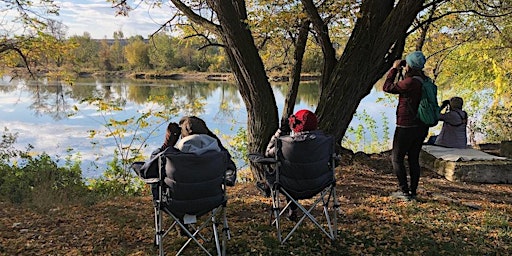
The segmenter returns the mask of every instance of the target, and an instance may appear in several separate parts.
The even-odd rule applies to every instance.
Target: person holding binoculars
[[[441,109],[446,111],[440,115],[440,119],[443,123],[442,129],[440,133],[435,140],[434,145],[455,148],[467,148],[467,133],[466,129],[467,125],[468,117],[467,113],[462,109],[463,103],[463,99],[459,97],[453,97],[449,100],[442,101]]]
[[[408,54],[404,60],[396,60],[387,75],[383,88],[385,92],[398,95],[398,104],[396,114],[396,127],[393,138],[392,155],[392,160],[393,170],[397,177],[399,190],[394,193],[390,196],[400,199],[408,201],[416,198],[417,190],[420,177],[420,171],[419,156],[423,142],[427,136],[429,127],[422,122],[417,116],[418,109],[422,93],[422,84],[424,80],[428,78],[425,74],[423,70],[426,60],[424,54],[420,51],[416,51]],[[406,168],[404,163],[406,154],[408,156],[410,183],[408,185],[407,173]],[[402,68],[405,72],[404,77],[401,78]],[[399,79],[395,82],[396,75],[399,75]]]

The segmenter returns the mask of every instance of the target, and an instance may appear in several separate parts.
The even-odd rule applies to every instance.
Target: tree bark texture
[[[294,63],[292,67],[290,83],[290,88],[286,97],[281,118],[281,124],[286,123],[287,118],[294,113],[294,107],[296,102],[296,98],[298,93],[298,89],[300,82],[302,67],[302,63],[306,47],[308,35],[310,30],[310,26],[311,22],[306,19],[301,25],[298,36],[295,43],[294,59]]]
[[[394,60],[400,59],[404,48],[407,30],[422,7],[423,1],[411,0],[401,0],[394,6],[394,0],[370,0],[362,2],[361,11],[361,16],[357,21],[344,51],[337,63],[330,77],[329,81],[321,92],[319,103],[316,111],[320,121],[320,128],[336,137],[336,140],[340,143],[350,123],[361,100],[370,93],[373,86],[385,73],[391,66]]]
[[[313,2],[309,0],[301,0],[315,31],[319,37],[323,53],[324,66],[322,75],[320,97],[316,112],[320,121],[320,128],[326,132],[334,135],[340,143],[362,98],[369,94],[373,86],[391,66],[393,61],[401,57],[404,47],[408,29],[416,16],[421,10],[424,1],[412,0],[362,0],[360,14],[342,55],[337,61],[335,55],[325,22],[323,23]],[[244,0],[207,0],[207,4],[213,11],[218,21],[218,25],[199,17],[188,9],[187,17],[195,22],[215,31],[223,43],[237,82],[237,86],[247,108],[248,151],[263,153],[270,138],[278,126],[277,107],[273,93],[249,27],[245,21],[247,17]],[[262,169],[250,166],[255,179],[262,179]],[[300,71],[302,52],[298,43],[295,59]],[[178,0],[170,0],[179,4],[184,8],[184,4]],[[293,91],[287,110],[292,106]]]
[[[260,57],[250,30],[248,24],[244,21],[247,16],[245,9],[245,2],[240,0],[224,1],[209,0],[208,3],[217,15],[221,29],[222,40],[225,46],[225,50],[236,78],[238,88],[247,110],[248,152],[255,152],[264,153],[268,142],[278,127],[278,116],[277,107],[272,89],[268,80],[261,57]],[[262,171],[256,166],[252,166],[253,174],[258,179],[262,179]]]

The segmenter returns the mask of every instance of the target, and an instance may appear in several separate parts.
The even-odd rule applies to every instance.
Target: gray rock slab
[[[491,183],[498,184],[512,184],[512,160],[508,159],[502,160],[485,160],[463,161],[451,161],[438,158],[422,149],[420,153],[420,163],[421,167],[431,170],[446,178],[447,180],[455,182]]]

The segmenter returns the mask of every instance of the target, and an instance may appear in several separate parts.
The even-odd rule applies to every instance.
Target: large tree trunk
[[[412,0],[399,0],[395,6],[395,0],[367,0],[362,2],[360,16],[340,59],[336,61],[333,47],[329,37],[326,24],[322,22],[318,10],[311,0],[302,0],[319,39],[324,56],[324,66],[321,82],[321,91],[317,111],[320,121],[320,128],[336,137],[337,141],[341,141],[362,98],[369,94],[373,86],[391,66],[393,61],[401,57],[404,47],[407,30],[420,10],[424,1]],[[224,43],[226,52],[237,81],[237,85],[247,109],[248,148],[249,152],[263,152],[271,136],[278,127],[277,106],[260,57],[247,23],[247,15],[244,0],[227,0],[223,1],[207,0],[208,4],[216,15],[219,25],[214,24],[198,15],[179,0],[170,0],[190,19],[215,32]],[[251,168],[255,177],[261,179],[261,169]],[[289,107],[293,106],[290,99]]]
[[[321,93],[317,111],[320,121],[320,128],[336,137],[337,142],[341,141],[361,100],[370,93],[373,86],[391,66],[393,61],[400,58],[404,48],[407,29],[409,28],[417,14],[421,10],[423,1],[413,0],[400,0],[395,7],[394,0],[371,0],[362,2],[361,15],[357,21],[343,54],[334,69],[328,82]]]
[[[221,29],[222,40],[225,45],[225,50],[236,78],[239,91],[244,101],[247,111],[248,151],[263,153],[271,136],[278,127],[278,116],[277,108],[273,92],[265,72],[264,66],[254,42],[249,26],[244,21],[247,17],[244,1],[222,1],[210,0],[208,3],[217,15]],[[258,168],[251,168],[254,176],[258,179],[262,179],[262,171]]]
[[[327,24],[321,17],[318,11],[318,9],[315,5],[312,0],[303,0],[301,1],[304,6],[304,8],[313,25],[313,28],[317,34],[317,37],[322,50],[323,56],[323,64],[321,77],[319,83],[320,94],[328,83],[330,76],[337,62],[336,59],[336,53],[331,41]]]
[[[292,67],[290,83],[290,88],[286,97],[281,118],[281,124],[287,124],[286,119],[294,113],[294,107],[296,102],[296,98],[298,93],[298,87],[299,87],[302,69],[302,63],[306,47],[311,22],[307,20],[302,23],[300,27],[298,36],[295,43],[294,58],[294,63]]]

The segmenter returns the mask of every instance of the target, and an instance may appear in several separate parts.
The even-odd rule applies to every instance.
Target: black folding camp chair
[[[193,241],[208,255],[213,255],[204,244],[213,240],[217,255],[226,255],[226,243],[230,236],[225,210],[227,199],[224,177],[227,166],[227,156],[225,152],[210,151],[200,155],[178,152],[162,152],[152,166],[141,167],[141,163],[135,163],[131,166],[146,182],[152,186],[155,219],[155,243],[159,249],[159,255],[164,255],[163,239],[170,234],[171,230],[177,225],[188,238],[181,248],[176,252],[177,256]],[[163,213],[171,217],[172,224],[165,227]],[[203,234],[207,231],[213,231],[213,235]],[[208,230],[210,224],[212,229]]]
[[[303,222],[307,218],[329,238],[335,241],[337,234],[337,214],[339,206],[336,194],[334,141],[333,137],[325,135],[313,135],[302,141],[295,141],[289,135],[278,138],[276,145],[276,158],[266,158],[256,154],[252,154],[248,157],[252,162],[263,164],[268,167],[270,171],[275,171],[275,180],[270,183],[271,192],[273,217],[272,224],[276,225],[278,241],[285,243]],[[302,215],[283,239],[282,235],[281,217],[292,204],[296,204]],[[322,215],[315,217],[314,214],[320,215],[315,210],[320,203],[322,207]],[[309,201],[313,200],[309,205],[301,204],[301,202]],[[322,220],[326,223],[320,224],[320,216]]]

